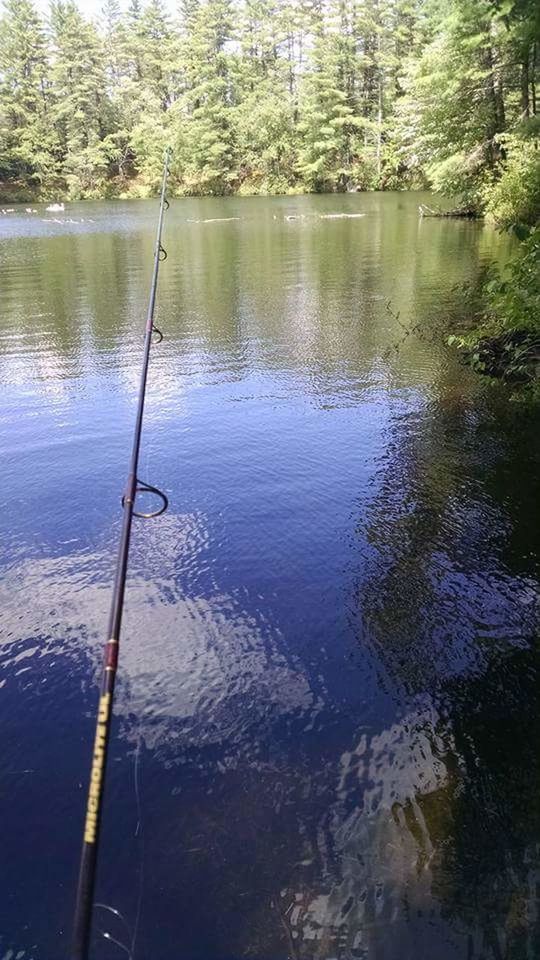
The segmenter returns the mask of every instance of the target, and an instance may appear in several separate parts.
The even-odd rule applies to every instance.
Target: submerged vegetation
[[[175,148],[170,182],[176,195],[324,192],[429,187],[454,198],[462,216],[485,216],[500,227],[517,231],[525,246],[506,276],[492,277],[487,295],[491,305],[478,337],[506,338],[500,350],[511,358],[512,371],[520,369],[526,330],[528,376],[534,376],[536,347],[528,342],[538,328],[538,287],[534,275],[538,262],[540,193],[537,99],[540,34],[540,8],[536,0],[180,0],[175,17],[164,0],[131,0],[126,10],[115,0],[105,0],[101,16],[91,21],[72,0],[52,0],[47,17],[41,17],[31,0],[5,0],[0,25],[0,197],[3,201],[151,196],[157,191],[165,143]],[[469,336],[464,343],[479,368],[499,370],[499,361],[490,365],[486,343],[478,349]]]

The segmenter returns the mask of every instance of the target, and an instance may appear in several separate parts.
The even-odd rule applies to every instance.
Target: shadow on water
[[[368,575],[358,584],[359,634],[377,650],[387,683],[398,684],[404,702],[429,704],[413,749],[402,767],[410,779],[404,794],[394,789],[383,804],[382,821],[394,838],[374,872],[377,878],[408,844],[413,858],[396,902],[393,921],[404,926],[400,957],[534,958],[539,954],[538,882],[540,877],[538,778],[538,606],[537,568],[530,558],[538,555],[537,529],[531,537],[530,522],[537,493],[537,449],[529,443],[535,415],[503,406],[489,410],[445,394],[420,413],[398,411],[381,467],[382,486],[357,530]],[[368,944],[366,956],[395,956],[395,939],[386,954],[376,936]],[[511,463],[522,463],[517,497]]]

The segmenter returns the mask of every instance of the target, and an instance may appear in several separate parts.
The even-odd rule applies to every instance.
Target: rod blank
[[[169,206],[166,196],[170,154],[168,149],[165,154],[151,286],[146,323],[142,365],[132,448],[127,482],[123,499],[123,521],[119,545],[115,580],[112,595],[105,649],[89,787],[74,920],[73,943],[70,960],[87,960],[91,933],[94,893],[107,757],[110,736],[114,691],[118,661],[121,625],[128,564],[132,523],[134,515],[146,518],[158,516],[168,507],[167,497],[155,487],[139,481],[137,477],[151,343],[153,332],[163,339],[153,322],[160,264],[168,257],[161,243],[164,212]],[[151,513],[136,513],[135,506],[137,492],[150,492],[161,498],[161,507]]]

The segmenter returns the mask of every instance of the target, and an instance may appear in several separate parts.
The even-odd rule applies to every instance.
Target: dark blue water
[[[95,960],[352,960],[519,960],[539,957],[540,797],[538,646],[538,414],[462,369],[444,340],[464,306],[462,288],[509,254],[508,241],[481,224],[417,219],[418,195],[370,194],[341,197],[176,201],[167,217],[157,321],[166,339],[153,351],[140,474],[167,492],[171,509],[159,520],[137,523],[133,540],[110,761],[92,955]],[[155,202],[73,204],[62,214],[16,212],[0,218],[1,539],[0,758],[1,836],[0,960],[57,960],[68,955],[100,667],[133,422],[157,206]],[[364,212],[364,218],[328,221],[321,213]]]

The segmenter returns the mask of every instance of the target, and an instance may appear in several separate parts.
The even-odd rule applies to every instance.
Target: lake
[[[424,194],[374,193],[342,196],[174,200],[166,217],[156,321],[165,339],[152,353],[139,476],[168,493],[169,512],[134,527],[106,794],[92,956],[103,960],[412,960],[517,960],[539,956],[540,804],[538,605],[538,413],[466,370],[445,340],[459,317],[473,308],[475,282],[511,254],[511,241],[483,223],[418,218]],[[134,417],[158,203],[68,203],[66,211],[0,214],[1,541],[1,837],[0,960],[56,960],[68,956],[99,678]]]

